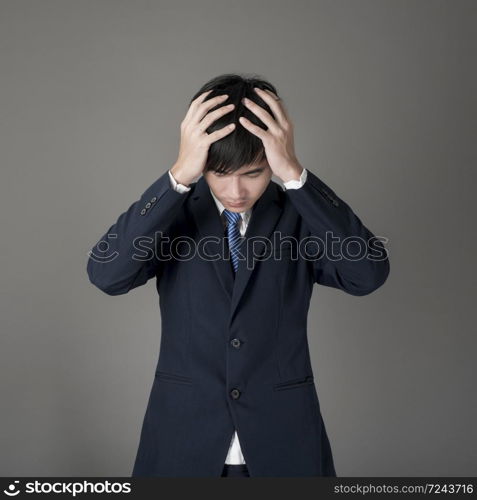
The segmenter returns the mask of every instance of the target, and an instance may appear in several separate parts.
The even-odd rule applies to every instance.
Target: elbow
[[[357,296],[363,296],[368,295],[380,288],[386,281],[390,272],[390,267],[389,260],[387,257],[381,261],[375,261],[373,264],[372,270],[368,273],[366,282],[359,285],[354,285],[348,288],[348,293]]]
[[[97,288],[106,294],[110,296],[114,296],[126,294],[127,290],[120,288],[119,288],[112,286],[107,286],[101,285],[96,282],[90,280]]]
[[[111,296],[115,296],[125,294],[128,292],[128,289],[118,284],[108,282],[105,278],[101,278],[100,267],[98,266],[104,266],[104,263],[97,262],[90,257],[87,263],[87,272],[89,280],[93,285],[104,293]]]

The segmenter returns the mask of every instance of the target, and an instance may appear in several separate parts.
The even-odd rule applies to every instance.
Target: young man
[[[356,296],[368,295],[384,283],[390,271],[386,250],[341,198],[309,169],[304,169],[295,156],[292,122],[274,87],[267,81],[227,74],[212,79],[194,96],[181,126],[181,143],[177,162],[156,180],[116,221],[91,251],[86,270],[92,283],[109,295],[124,294],[155,277],[161,314],[161,347],[143,424],[132,476],[336,476],[330,444],[320,410],[307,341],[307,313],[314,283],[334,287]],[[282,181],[283,188],[271,180],[272,174]],[[106,251],[100,249],[102,240],[110,245]]]

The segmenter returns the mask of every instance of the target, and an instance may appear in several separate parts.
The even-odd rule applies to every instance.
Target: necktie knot
[[[227,210],[228,209],[224,209],[223,212],[227,220],[228,224],[232,224],[235,225],[239,221],[241,217],[240,213],[236,212],[232,212]]]

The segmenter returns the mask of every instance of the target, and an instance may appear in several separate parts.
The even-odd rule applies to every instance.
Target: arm
[[[87,270],[90,281],[100,289],[110,295],[119,295],[143,284],[159,272],[162,262],[161,255],[152,255],[161,248],[161,241],[155,241],[156,233],[162,233],[163,237],[178,214],[191,189],[188,184],[202,174],[208,155],[209,145],[229,134],[234,130],[235,124],[230,124],[210,133],[206,132],[207,128],[219,118],[232,110],[234,105],[220,105],[228,98],[227,93],[211,97],[210,90],[202,93],[192,101],[180,128],[181,134],[180,148],[178,159],[172,168],[153,183],[142,195],[139,200],[133,203],[108,230],[91,251],[87,265]],[[109,246],[106,251],[98,246],[104,240]],[[216,106],[215,111],[209,111]]]
[[[87,271],[90,281],[101,290],[109,295],[118,295],[127,293],[132,289],[144,284],[155,275],[160,263],[147,249],[160,250],[160,243],[153,244],[156,232],[162,232],[164,236],[180,210],[188,195],[175,189],[169,171],[160,176],[127,210],[121,214],[117,220],[107,231],[89,253],[89,258],[87,264]],[[110,247],[102,251],[100,243],[105,240]],[[133,240],[139,237],[146,237],[142,243]]]
[[[366,295],[378,288],[385,282],[389,273],[389,263],[386,252],[381,242],[365,227],[347,204],[337,196],[329,187],[310,171],[305,171],[299,163],[294,150],[294,126],[281,98],[269,89],[254,88],[260,104],[251,99],[243,100],[248,109],[267,126],[267,131],[244,117],[239,118],[241,125],[262,141],[268,162],[274,174],[284,182],[287,195],[304,221],[309,231],[309,236],[319,238],[321,252],[313,260],[314,281],[324,285],[339,288],[353,295]],[[356,251],[356,242],[351,250],[346,252],[347,237],[360,243],[359,259],[352,258]],[[337,252],[327,242],[327,231],[345,249]],[[262,106],[261,101],[266,103],[273,116]],[[313,258],[311,252],[305,256]]]
[[[322,181],[310,171],[303,169],[301,181],[293,180],[285,184],[287,195],[305,222],[311,236],[319,237],[325,244],[326,232],[330,231],[332,236],[339,238],[333,248],[333,258],[329,259],[330,245],[326,247],[327,255],[323,253],[325,246],[320,246],[321,254],[313,263],[314,282],[327,286],[338,288],[350,294],[359,296],[369,294],[378,288],[386,281],[390,268],[387,252],[380,241],[365,227],[349,206],[342,200]],[[342,241],[348,237],[358,237],[362,248],[359,253],[357,243],[349,244],[346,248],[346,241]],[[360,259],[346,258],[346,254],[339,258],[342,254],[340,248],[349,249],[349,254],[353,255],[360,254]],[[358,238],[351,238],[352,242]]]

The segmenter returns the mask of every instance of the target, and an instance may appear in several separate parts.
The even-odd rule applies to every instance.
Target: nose
[[[242,184],[239,176],[232,176],[229,189],[229,193],[228,195],[231,202],[237,202],[246,199],[246,192]]]

